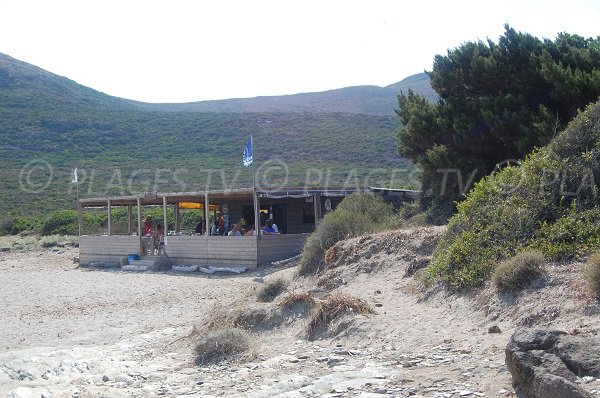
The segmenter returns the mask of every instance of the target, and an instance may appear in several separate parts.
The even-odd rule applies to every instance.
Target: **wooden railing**
[[[239,237],[203,236],[166,236],[165,241],[165,252],[174,264],[212,266],[242,266],[254,268],[259,264],[263,264],[291,257],[300,253],[308,234],[291,234],[287,235],[272,235]],[[138,236],[118,235],[111,236],[81,236],[79,246],[81,263],[100,262],[118,264],[121,258],[125,257],[129,254],[136,254],[140,252],[140,241]]]

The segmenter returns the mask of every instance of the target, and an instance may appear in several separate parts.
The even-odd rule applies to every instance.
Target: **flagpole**
[[[78,169],[77,166],[74,171],[74,180],[76,184],[76,205],[78,213],[78,235],[79,239],[81,237],[82,219],[82,211],[81,206],[79,202],[79,192],[78,173],[77,174]]]
[[[251,170],[253,181],[253,188],[254,192],[256,190],[255,179],[254,160],[254,152],[253,139],[253,135],[251,135],[250,142],[250,146],[252,149],[252,157]]]
[[[75,170],[75,177],[76,189],[76,193],[77,203],[79,203],[79,187],[78,183],[77,168]]]
[[[80,215],[81,211],[79,205],[80,207],[79,198],[79,187],[78,178],[76,181],[76,190],[77,206],[79,215]],[[80,238],[81,234],[81,223],[79,220],[78,224],[79,230],[78,229],[79,236]],[[81,217],[77,217],[79,218]]]
[[[252,157],[251,170],[253,182],[253,194],[254,214],[255,220],[254,227],[254,231],[256,231],[258,236],[260,236],[261,227],[260,224],[260,216],[258,207],[257,196],[256,186],[255,171],[254,165],[255,153],[255,149],[253,143],[253,135],[251,135],[250,142],[250,146],[252,150]]]

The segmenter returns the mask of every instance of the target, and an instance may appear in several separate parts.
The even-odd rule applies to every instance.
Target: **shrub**
[[[258,301],[263,302],[271,302],[280,294],[287,288],[288,282],[281,278],[266,282],[256,293]]]
[[[31,230],[35,228],[36,224],[35,220],[33,219],[21,216],[17,216],[15,217],[10,217],[4,218],[0,220],[0,235],[15,235],[27,230]]]
[[[458,211],[451,219],[446,230],[435,251],[429,270],[429,283],[439,280],[448,282],[455,290],[479,286],[490,276],[496,264],[528,248],[540,250],[547,258],[558,260],[570,258],[581,252],[588,252],[600,246],[600,207],[598,203],[598,187],[592,177],[600,174],[600,103],[591,106],[572,121],[566,130],[559,134],[549,145],[534,152],[517,166],[511,166],[478,182],[465,200],[457,205]]]
[[[328,213],[307,240],[302,253],[299,270],[299,275],[304,275],[316,273],[321,270],[324,264],[325,251],[341,240],[384,229],[394,225],[397,221],[393,212],[392,206],[385,203],[382,198],[369,194],[355,193],[345,198],[334,211]]]
[[[520,253],[513,257],[504,261],[497,265],[493,273],[492,279],[498,290],[504,292],[517,291],[526,287],[535,279],[541,275],[544,263],[544,258],[543,254],[537,251],[526,251]]]
[[[53,235],[57,234],[64,235],[78,235],[78,216],[76,211],[68,210],[64,210],[62,211],[57,211],[50,214],[44,221],[40,231],[42,235]]]
[[[11,234],[15,235],[26,231],[38,231],[42,221],[41,217],[36,217],[16,216],[14,219]]]
[[[78,235],[79,230],[77,210],[60,210],[48,214],[39,224],[39,232],[43,235]],[[82,233],[101,233],[103,228],[107,225],[107,211],[85,211],[82,215]],[[112,216],[113,228],[113,232],[125,232],[127,229],[126,211],[123,209],[115,209]]]
[[[219,362],[232,359],[239,358],[250,350],[252,345],[252,339],[248,332],[238,328],[228,327],[230,328],[215,329],[210,331],[205,335],[201,337],[196,347],[196,363],[200,365]]]
[[[2,218],[4,219],[0,219],[0,235],[8,235],[12,234],[12,230],[14,221],[13,218]]]
[[[425,203],[429,203],[425,206],[428,206],[423,214],[425,222],[424,224],[437,225],[443,225],[447,224],[449,219],[456,211],[456,204],[452,202],[448,202],[444,200],[435,199],[433,200],[427,200],[421,199],[421,207]]]
[[[600,245],[600,207],[587,210],[579,211],[575,208],[553,223],[547,222],[543,222],[539,231],[538,236],[533,245],[540,250],[546,253],[547,257],[554,260],[560,260],[569,259],[576,256],[579,251],[587,251]]]
[[[591,292],[595,297],[600,298],[600,253],[595,253],[588,261],[585,267],[585,275]]]
[[[430,225],[434,224],[432,218],[430,214],[432,210],[430,209],[424,209],[418,201],[407,203],[403,204],[398,210],[398,217],[403,227],[420,226]]]

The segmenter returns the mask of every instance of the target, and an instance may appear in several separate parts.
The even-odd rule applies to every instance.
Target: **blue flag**
[[[247,167],[251,165],[253,162],[253,140],[251,135],[250,140],[248,140],[244,148],[243,157],[243,165]]]

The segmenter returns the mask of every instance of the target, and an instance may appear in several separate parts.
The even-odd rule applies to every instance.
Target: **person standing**
[[[151,236],[152,226],[151,227],[151,222],[152,220],[150,216],[147,216],[144,220],[144,236]]]

